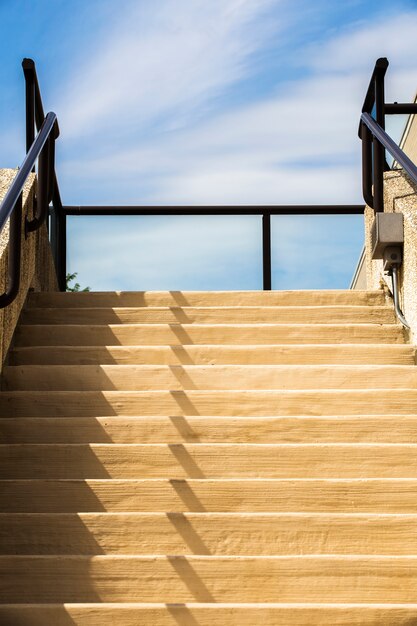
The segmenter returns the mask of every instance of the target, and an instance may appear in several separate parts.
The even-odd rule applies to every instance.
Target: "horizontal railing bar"
[[[51,112],[47,114],[43,124],[9,189],[8,190],[0,206],[0,232],[13,211],[29,175],[53,128],[56,121],[56,114]]]
[[[390,153],[396,162],[400,164],[411,178],[416,185],[417,183],[417,167],[392,139],[368,113],[362,113],[361,120],[369,129],[373,135]]]
[[[390,103],[384,105],[384,110],[386,114],[417,114],[417,103]]]
[[[165,206],[76,206],[63,206],[64,213],[71,216],[80,215],[86,216],[131,215],[152,215],[156,216],[177,215],[262,215],[266,214],[273,215],[331,215],[354,214],[364,214],[364,204],[357,205],[239,205]]]

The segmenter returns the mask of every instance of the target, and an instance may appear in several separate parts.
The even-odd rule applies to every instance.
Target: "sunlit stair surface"
[[[343,626],[417,625],[417,371],[414,352],[383,291],[303,291],[299,292],[156,292],[31,294],[22,315],[3,375],[0,405],[0,624],[6,626]]]

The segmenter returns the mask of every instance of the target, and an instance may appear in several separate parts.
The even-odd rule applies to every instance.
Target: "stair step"
[[[76,417],[0,418],[0,443],[105,443],[126,444],[139,442],[143,444],[154,443],[308,443],[404,443],[417,444],[417,415],[393,416],[378,415],[372,416],[359,415],[350,417],[343,416],[245,417],[224,417],[202,416],[193,417],[173,416],[125,417],[118,416],[96,417]]]
[[[211,344],[215,345],[232,344],[244,345],[249,344],[263,345],[268,344],[313,344],[355,343],[405,344],[404,328],[397,324],[240,324],[192,325],[194,324],[134,324],[94,325],[18,325],[15,335],[15,346],[75,346],[120,345],[124,346],[145,345],[170,345]]]
[[[9,352],[9,365],[97,365],[126,364],[143,365],[209,365],[226,365],[230,364],[263,365],[333,364],[406,365],[415,365],[415,347],[410,345],[348,344],[322,345],[288,345],[202,346],[196,345],[178,346],[45,346],[15,348]]]
[[[417,370],[416,366],[350,365],[238,365],[216,366],[177,365],[173,366],[138,365],[30,365],[26,366],[10,366],[3,369],[3,390],[56,391],[142,391],[168,389],[173,390],[234,390],[325,389],[398,389],[417,388]]]
[[[0,475],[4,479],[46,478],[67,479],[87,478],[91,479],[110,478],[122,479],[163,478],[179,479],[188,478],[359,478],[375,477],[417,478],[417,444],[204,444],[0,444]]]
[[[352,290],[303,290],[301,291],[160,291],[136,292],[80,292],[76,293],[54,292],[43,292],[31,293],[28,298],[30,307],[76,307],[123,307],[188,306],[214,306],[222,304],[224,306],[296,306],[313,305],[320,306],[333,305],[382,306],[387,302],[383,290],[368,291]]]
[[[399,513],[417,514],[417,479],[357,479],[200,479],[164,480],[160,479],[102,480],[35,480],[0,480],[0,512],[59,513],[100,512],[185,512],[292,512]]]
[[[92,513],[70,514],[0,514],[0,554],[44,554],[48,555],[73,554],[82,555],[110,554],[152,555],[156,554],[243,555],[351,554],[360,555],[404,555],[417,553],[416,515],[347,514],[311,513],[274,514],[256,513],[168,513]]]
[[[256,557],[180,556],[62,556],[0,556],[0,603],[73,602],[162,602],[169,603],[202,602],[322,602],[402,603],[414,602],[417,584],[417,556],[339,556],[319,555]]]
[[[0,621],[8,626],[116,626],[253,626],[258,623],[267,626],[310,626],[314,625],[331,626],[412,626],[417,618],[417,604],[373,604],[361,603],[326,604],[316,603],[251,603],[172,603],[88,603],[0,605]]]
[[[394,323],[396,318],[392,306],[354,306],[343,305],[339,306],[260,307],[256,306],[243,307],[153,307],[131,308],[127,307],[109,308],[25,308],[21,318],[21,324],[98,324],[179,323],[183,324],[250,323],[340,323],[344,322],[355,323],[372,323],[377,324]]]
[[[392,305],[381,291],[242,292],[30,293],[3,373],[0,409],[0,623],[14,626],[146,626],[277,626],[410,624],[417,619],[417,534],[417,377],[415,350],[394,314]]]
[[[377,415],[383,413],[387,415],[415,415],[417,407],[417,389],[353,389],[256,391],[198,391],[194,390],[184,391],[78,391],[12,391],[0,393],[0,417],[36,417],[41,416],[52,417],[92,417],[117,415],[130,416],[176,415],[249,416],[255,417],[270,416],[313,415]]]

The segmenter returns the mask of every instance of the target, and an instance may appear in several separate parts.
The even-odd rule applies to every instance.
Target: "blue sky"
[[[1,41],[0,166],[15,167],[22,161],[24,150],[24,92],[20,61],[26,55],[36,60],[46,110],[57,112],[62,133],[57,146],[57,174],[65,204],[95,204],[360,203],[360,145],[357,136],[358,117],[372,67],[378,56],[387,56],[391,64],[387,79],[387,97],[392,100],[413,100],[417,86],[417,1],[413,1],[297,0],[133,0],[53,0],[0,0]],[[96,289],[152,289],[257,288],[261,287],[260,221],[256,218],[170,218],[69,219],[69,270],[79,272],[79,281]],[[347,287],[363,240],[361,217],[313,218],[275,218],[273,225],[274,288]],[[388,129],[397,137],[404,119]]]

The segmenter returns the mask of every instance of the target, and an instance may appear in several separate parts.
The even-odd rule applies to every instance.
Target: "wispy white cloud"
[[[117,189],[117,177],[124,184],[136,186],[141,202],[234,203],[327,202],[359,200],[359,183],[353,186],[352,162],[360,149],[357,137],[357,102],[355,90],[343,80],[323,77],[306,79],[302,84],[294,84],[284,97],[273,97],[216,117],[191,129],[183,129],[144,141],[138,147],[130,147],[83,162],[77,159],[66,164],[68,176],[94,181],[111,177]],[[153,182],[145,195],[138,190],[150,177]]]
[[[247,61],[274,31],[271,20],[258,20],[272,6],[281,4],[280,0],[200,0],[164,0],[157,3],[125,2],[122,16],[109,27],[105,40],[98,41],[95,53],[69,76],[56,101],[62,123],[63,135],[68,138],[97,133],[114,128],[123,133],[123,127],[128,122],[130,132],[146,132],[147,125],[157,122],[161,124],[159,131],[189,124],[193,116],[200,117],[203,112],[223,90],[244,77],[249,69]]]
[[[391,87],[397,97],[410,100],[417,82],[417,62],[411,53],[417,25],[417,11],[370,24],[359,24],[317,46],[306,45],[305,75],[302,80],[288,82],[286,87],[250,104],[240,103],[199,120],[185,112],[194,106],[196,112],[251,67],[247,57],[258,46],[263,22],[257,30],[252,23],[269,2],[219,2],[197,3],[189,16],[182,2],[165,2],[144,42],[116,38],[103,59],[98,55],[100,80],[92,78],[97,73],[94,61],[81,76],[72,103],[80,92],[80,101],[68,123],[64,115],[63,132],[80,132],[93,114],[94,129],[105,130],[104,118],[118,115],[117,101],[127,102],[118,121],[125,145],[116,144],[101,151],[99,141],[95,153],[63,163],[68,178],[89,181],[98,191],[97,202],[116,202],[115,194],[125,193],[129,201],[136,195],[136,202],[196,203],[221,202],[360,202],[359,159],[360,147],[357,135],[358,116],[374,60],[384,52],[385,42],[394,67]],[[151,50],[157,50],[151,64],[154,77],[145,87],[140,80],[131,87],[132,74],[121,67],[122,61],[130,58],[149,59]],[[166,117],[149,137],[124,136],[133,115],[140,126],[144,117],[156,119],[163,111]],[[170,74],[168,59],[171,50],[174,56],[173,67],[184,69]],[[132,70],[147,73],[150,67],[145,63]],[[86,86],[92,84],[99,90],[96,98]],[[107,71],[114,81],[114,88],[110,91]],[[189,122],[180,125],[180,110]],[[110,197],[107,182],[111,175],[113,182]],[[188,30],[195,35],[191,43],[187,42]],[[179,7],[175,17],[167,12]],[[189,54],[192,45],[200,54]],[[182,75],[183,83],[177,84],[178,74]],[[148,53],[138,54],[143,45]],[[223,41],[230,41],[225,50],[222,46]],[[388,42],[401,42],[397,47]],[[162,32],[154,32],[157,24]],[[221,16],[224,22],[217,28]],[[100,198],[100,180],[103,184]]]
[[[213,289],[220,283],[227,289],[259,289],[259,276],[262,264],[261,247],[261,220],[253,216],[243,218],[229,217],[187,217],[162,218],[119,217],[101,218],[72,218],[69,224],[69,263],[78,273],[78,279],[83,286],[90,285],[94,290],[119,289],[135,290],[164,289],[198,289]],[[94,219],[94,233],[100,232],[100,236],[91,237],[90,221]]]
[[[364,22],[347,26],[344,32],[329,40],[325,46],[311,45],[309,51],[311,67],[320,72],[337,72],[339,76],[343,74],[363,73],[370,69],[374,59],[378,57],[387,57],[398,66],[397,75],[399,71],[403,72],[416,71],[416,59],[413,53],[415,36],[417,25],[417,11],[399,11],[395,13],[381,16],[378,20]]]

